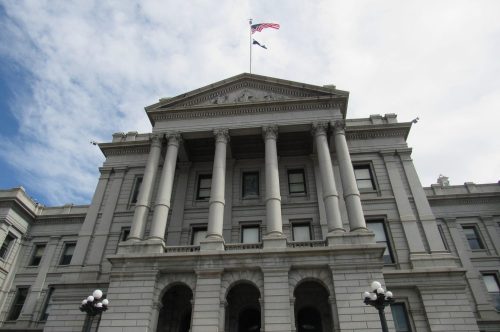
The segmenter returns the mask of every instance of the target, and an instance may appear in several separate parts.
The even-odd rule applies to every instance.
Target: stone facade
[[[390,331],[500,331],[499,295],[493,291],[500,271],[500,184],[452,186],[443,184],[422,188],[406,141],[412,123],[398,122],[395,114],[375,115],[361,119],[345,119],[349,94],[330,85],[322,87],[250,74],[242,74],[146,107],[146,112],[152,124],[152,134],[116,133],[111,142],[98,144],[106,159],[90,206],[45,207],[32,201],[21,188],[0,191],[0,278],[1,331],[81,331],[86,316],[77,309],[81,300],[99,287],[110,301],[109,309],[91,328],[98,332],[251,331],[381,331],[377,310],[363,303],[361,295],[375,279],[395,294],[396,305],[385,310]]]

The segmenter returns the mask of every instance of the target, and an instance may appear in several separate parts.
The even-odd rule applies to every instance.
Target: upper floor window
[[[389,264],[394,262],[391,247],[388,238],[386,229],[384,221],[367,221],[367,228],[372,231],[375,235],[375,241],[378,243],[383,243],[386,248],[384,252],[383,257],[384,263]]]
[[[130,234],[130,227],[122,227],[121,230],[120,237],[120,242],[127,241]]]
[[[0,259],[6,260],[8,256],[10,251],[10,250],[15,242],[16,238],[10,233],[8,233],[1,247],[0,248]]]
[[[289,193],[292,194],[305,194],[306,192],[305,176],[304,171],[303,169],[295,169],[291,170],[288,170],[288,179]]]
[[[312,239],[311,234],[311,226],[309,222],[300,222],[296,223],[292,223],[292,233],[293,241],[300,242],[309,241]]]
[[[196,199],[199,200],[206,200],[210,198],[211,185],[212,179],[212,175],[210,174],[205,174],[203,175],[199,175],[198,180],[197,192]]]
[[[260,241],[260,229],[259,225],[243,225],[241,229],[241,242],[244,243],[259,243]]]
[[[140,187],[142,183],[143,179],[143,177],[141,176],[137,176],[135,179],[133,187],[132,195],[131,197],[130,204],[136,204],[140,190]]]
[[[73,256],[76,245],[76,243],[65,243],[63,253],[60,260],[59,264],[62,265],[69,265]]]
[[[30,261],[30,266],[38,266],[40,263],[43,256],[44,251],[46,246],[45,244],[36,244],[35,247],[33,254]]]
[[[29,288],[30,287],[18,287],[16,291],[16,292],[13,303],[9,312],[9,314],[7,320],[17,320],[20,314],[28,294]]]
[[[405,304],[403,303],[394,303],[390,305],[394,322],[396,332],[412,332],[411,327],[408,315]]]
[[[500,311],[500,288],[498,279],[496,274],[494,273],[486,273],[482,275],[486,288],[492,299],[494,301],[496,310]]]
[[[257,172],[244,172],[242,176],[242,197],[245,198],[255,198],[259,196],[259,173]]]
[[[474,250],[479,249],[484,249],[484,246],[479,235],[478,228],[474,225],[464,225],[463,227],[462,225],[467,240],[469,245],[470,249]]]
[[[191,243],[193,245],[199,246],[201,241],[205,240],[207,233],[207,228],[205,227],[197,227],[193,228]]]
[[[375,190],[376,188],[374,179],[370,165],[366,164],[362,164],[364,165],[353,165],[356,180],[358,188],[358,189],[363,190]]]

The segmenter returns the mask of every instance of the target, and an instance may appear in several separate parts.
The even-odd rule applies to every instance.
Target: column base
[[[130,240],[123,242],[119,243],[118,248],[117,254],[137,254],[160,253],[164,253],[166,246],[164,240],[155,238],[142,241]]]
[[[274,235],[270,236],[268,235],[264,236],[262,240],[263,242],[263,247],[264,249],[275,248],[286,248],[287,246],[287,238],[283,235],[282,234],[278,236]]]
[[[339,231],[333,231],[328,233],[326,239],[327,237],[327,246],[345,245],[364,244],[375,243],[375,235],[371,232],[366,231],[365,229],[361,229],[358,231],[349,232]]]
[[[200,242],[200,251],[211,251],[215,250],[219,251],[223,251],[225,250],[224,245],[225,241],[221,238],[217,238],[213,239],[208,238]]]

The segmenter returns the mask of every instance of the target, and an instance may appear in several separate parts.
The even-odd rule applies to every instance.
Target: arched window
[[[315,281],[306,281],[299,284],[294,290],[295,302],[294,308],[295,310],[295,319],[297,332],[315,332],[332,331],[333,327],[333,323],[330,304],[328,300],[329,294],[327,289],[319,283]]]
[[[157,329],[156,332],[189,332],[191,325],[192,308],[191,301],[193,297],[193,293],[189,287],[185,285],[175,285],[168,290],[164,295],[162,299],[162,307],[159,314]]]
[[[226,297],[227,304],[226,309],[226,320],[225,324],[227,332],[256,332],[260,331],[261,325],[261,310],[259,301],[260,293],[258,289],[253,285],[249,283],[240,283],[231,288]]]

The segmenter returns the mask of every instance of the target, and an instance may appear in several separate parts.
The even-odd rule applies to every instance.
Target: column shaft
[[[265,141],[265,166],[266,194],[265,198],[266,206],[266,218],[268,235],[273,236],[283,236],[282,227],[281,202],[278,164],[276,140],[277,140],[278,128],[277,126],[270,126],[268,127],[264,127],[263,130]]]
[[[359,191],[357,185],[345,135],[345,123],[342,121],[337,121],[334,126],[335,144],[342,182],[344,195],[350,226],[350,230],[353,231],[359,229],[366,229],[366,223],[364,217]]]
[[[141,186],[137,200],[129,238],[131,240],[142,240],[144,235],[147,218],[150,208],[150,203],[153,190],[153,186],[157,171],[161,150],[161,141],[159,136],[155,135],[152,138],[150,151],[146,165]]]
[[[209,205],[209,213],[207,233],[207,238],[216,239],[222,239],[224,210],[225,202],[225,186],[226,164],[226,153],[227,143],[229,138],[227,129],[219,130],[214,131],[215,139],[215,151],[210,198]]]
[[[170,208],[172,191],[174,179],[178,151],[180,140],[180,134],[168,134],[166,136],[168,140],[167,150],[164,162],[160,181],[155,203],[153,218],[150,234],[150,238],[155,238],[163,240],[165,236],[165,232],[167,225],[167,221]]]
[[[331,158],[327,140],[327,133],[328,123],[319,123],[313,125],[313,133],[315,138],[318,160],[322,182],[322,192],[329,232],[338,230],[345,231],[343,227],[340,212],[338,196],[333,170]]]

